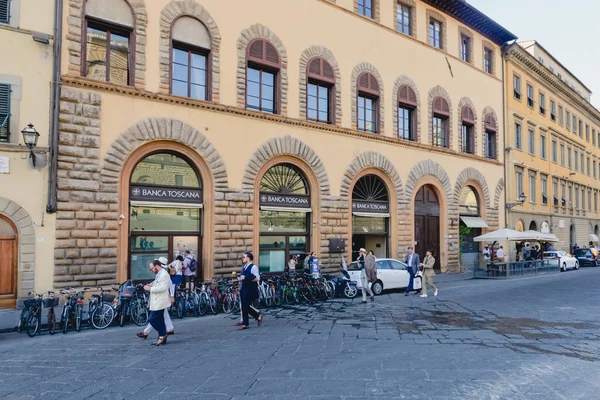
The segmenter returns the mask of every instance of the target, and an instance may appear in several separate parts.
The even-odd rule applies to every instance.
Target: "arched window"
[[[379,111],[378,113],[380,92],[379,86],[375,76],[368,72],[364,72],[358,76],[357,89],[358,89],[357,98],[357,112],[358,130],[366,132],[378,133],[379,129],[378,123]]]
[[[133,85],[134,81],[133,67],[135,63],[134,58],[135,54],[132,36],[135,28],[133,13],[129,5],[123,0],[88,0],[85,4],[85,27],[86,37],[83,43],[82,75],[89,78],[125,85]]]
[[[432,122],[432,145],[447,148],[450,146],[449,141],[449,123],[450,111],[448,103],[443,97],[436,97],[433,101],[432,107],[433,111]]]
[[[177,19],[171,29],[172,56],[171,73],[171,94],[201,100],[210,100],[211,53],[211,38],[208,29],[198,20],[189,16],[184,16]]]
[[[357,259],[360,248],[364,248],[374,251],[376,257],[383,258],[388,256],[389,232],[389,219],[390,215],[389,196],[388,189],[385,183],[379,176],[372,174],[368,174],[363,176],[356,181],[352,191],[352,256],[353,260]]]
[[[402,85],[398,90],[398,137],[402,139],[411,140],[416,140],[416,130],[415,115],[417,107],[417,97],[413,89],[407,85]]]
[[[465,186],[462,190],[460,194],[459,201],[459,215],[475,216],[480,216],[479,199],[477,193],[471,186]]]
[[[484,139],[485,157],[492,159],[497,159],[497,123],[495,118],[492,114],[488,114],[485,118],[485,130]]]
[[[474,154],[474,132],[475,118],[473,110],[468,106],[464,106],[461,111],[461,144],[462,146],[461,151],[465,153]]]
[[[309,61],[307,69],[307,119],[331,124],[335,119],[335,77],[333,69],[328,62],[321,58],[315,58]]]
[[[247,50],[246,97],[246,108],[274,114],[279,113],[279,84],[281,64],[280,56],[274,45],[263,39],[257,39],[249,43]]]

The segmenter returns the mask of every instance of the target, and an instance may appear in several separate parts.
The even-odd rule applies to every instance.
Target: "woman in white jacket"
[[[163,267],[162,263],[158,260],[155,260],[150,263],[150,270],[156,275],[154,281],[150,284],[145,286],[144,289],[150,292],[149,306],[150,314],[148,320],[151,325],[159,334],[158,340],[152,344],[159,345],[166,344],[167,340],[166,328],[164,318],[164,310],[170,306],[170,301],[169,290],[171,282],[169,274]]]

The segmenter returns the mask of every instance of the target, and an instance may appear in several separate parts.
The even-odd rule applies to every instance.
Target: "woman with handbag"
[[[258,298],[258,283],[260,280],[259,270],[253,263],[253,254],[249,252],[245,252],[242,257],[243,266],[242,273],[238,278],[241,282],[240,296],[242,307],[242,326],[238,329],[243,330],[249,328],[249,322],[248,313],[257,320],[259,327],[262,323],[263,319],[263,315],[251,305],[253,301]]]

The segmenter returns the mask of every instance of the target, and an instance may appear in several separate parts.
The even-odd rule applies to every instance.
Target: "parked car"
[[[580,266],[584,267],[588,266],[592,267],[596,267],[600,266],[600,259],[596,256],[595,256],[593,251],[589,248],[580,248],[575,250],[573,255],[578,261]]]
[[[403,288],[407,287],[409,283],[410,277],[405,263],[394,259],[384,258],[386,259],[378,259],[376,262],[378,280],[373,284],[371,288],[374,294],[377,295],[381,294],[383,290]],[[353,281],[358,281],[358,288],[362,290],[362,283],[360,278],[361,274],[360,268],[356,262],[352,262],[348,267],[348,271]]]
[[[559,267],[561,272],[565,272],[569,269],[579,269],[579,261],[575,257],[570,254],[563,251],[548,251],[543,253],[543,259],[549,259],[551,265],[555,265]]]

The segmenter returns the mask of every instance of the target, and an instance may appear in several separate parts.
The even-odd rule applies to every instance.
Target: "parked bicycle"
[[[62,311],[60,324],[64,334],[66,334],[70,324],[76,331],[80,332],[83,316],[83,302],[84,298],[83,293],[85,289],[75,289],[67,288],[60,291],[60,294],[65,295],[66,301]]]
[[[99,286],[92,288],[99,290],[101,294],[94,294],[91,298],[88,307],[89,320],[94,328],[99,329],[104,329],[112,323],[115,317],[115,308],[113,304],[116,296],[108,292],[114,292],[114,289],[106,290]]]
[[[58,305],[58,298],[54,296],[54,291],[49,291],[43,294],[37,294],[33,292],[29,292],[29,295],[34,297],[24,301],[24,308],[22,311],[17,327],[18,333],[25,329],[29,337],[33,337],[39,332],[41,324],[43,307],[48,308],[48,331],[52,336],[56,330],[56,315],[54,309],[54,307]]]

